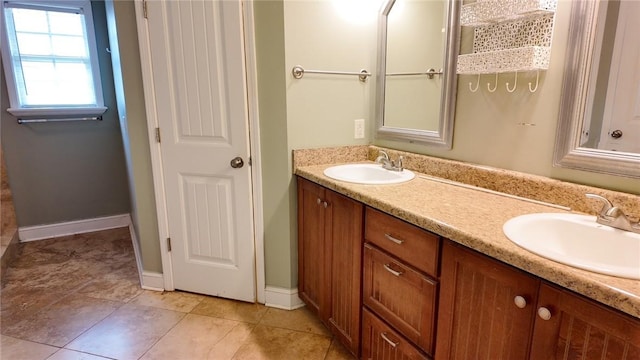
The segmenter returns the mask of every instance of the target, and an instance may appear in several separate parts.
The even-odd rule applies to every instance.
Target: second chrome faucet
[[[603,205],[602,209],[598,212],[596,221],[601,224],[627,231],[638,233],[640,233],[640,223],[631,221],[624,213],[621,209],[615,206],[607,199],[599,195],[587,193],[586,197],[593,199],[599,200]]]
[[[396,160],[391,160],[388,154],[384,150],[380,150],[378,156],[375,161],[376,163],[380,163],[384,169],[392,171],[403,171],[403,157],[399,156]]]

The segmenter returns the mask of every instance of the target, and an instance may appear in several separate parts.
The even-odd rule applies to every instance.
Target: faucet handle
[[[378,153],[378,157],[377,157],[375,162],[378,163],[379,163],[382,161],[387,161],[387,163],[390,159],[388,154],[383,150],[379,150]]]
[[[599,200],[603,205],[602,209],[600,211],[599,216],[609,216],[609,211],[613,208],[614,208],[613,204],[607,199],[599,195],[588,193],[587,192],[586,197],[592,199]]]

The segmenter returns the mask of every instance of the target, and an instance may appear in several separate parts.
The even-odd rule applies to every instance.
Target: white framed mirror
[[[450,149],[452,145],[457,76],[456,71],[456,63],[459,46],[459,0],[387,0],[382,8],[379,19],[378,54],[376,101],[377,137],[381,138],[433,145]]]
[[[624,0],[573,1],[568,43],[573,44],[567,52],[554,157],[554,166],[571,168],[635,178],[640,178],[640,43],[636,40],[640,30],[640,2]]]

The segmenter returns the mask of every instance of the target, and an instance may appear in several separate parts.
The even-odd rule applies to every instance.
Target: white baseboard
[[[265,291],[265,305],[271,307],[288,310],[292,310],[305,306],[298,296],[298,292],[297,288],[290,289],[288,288],[282,288],[278,287],[266,286]]]
[[[21,242],[25,242],[45,239],[50,238],[90,232],[129,226],[131,222],[129,214],[118,215],[110,216],[51,224],[22,227],[18,229],[19,238]]]
[[[141,277],[142,279],[141,286],[143,289],[155,291],[164,291],[164,281],[163,274],[161,273],[147,271],[143,271]]]

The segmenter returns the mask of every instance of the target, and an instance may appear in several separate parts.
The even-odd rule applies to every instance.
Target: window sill
[[[107,111],[108,107],[81,107],[75,108],[8,108],[7,111],[8,112],[15,116],[78,116],[82,115],[87,116],[98,116],[103,114]]]

